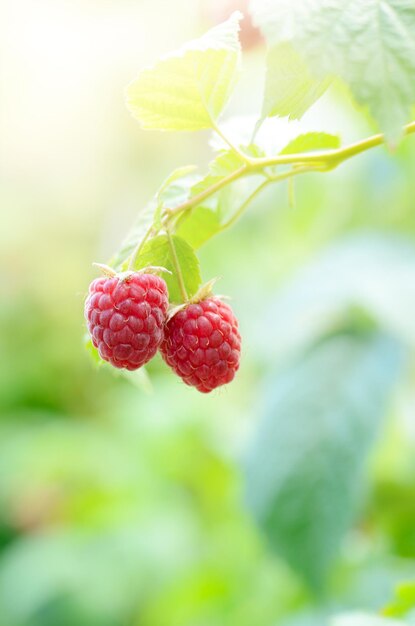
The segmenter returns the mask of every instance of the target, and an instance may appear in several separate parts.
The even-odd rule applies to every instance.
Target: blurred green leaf
[[[276,374],[269,380],[265,390],[265,403],[260,421],[249,450],[246,467],[246,495],[249,508],[266,535],[272,547],[315,589],[319,589],[323,584],[343,536],[353,519],[361,489],[366,455],[377,432],[398,373],[402,365],[401,346],[391,339],[374,333],[363,335],[340,335],[329,338],[301,357],[284,371]]]
[[[166,268],[172,274],[164,273],[163,277],[167,284],[169,293],[170,302],[178,303],[182,302],[182,298],[174,264],[172,252],[167,235],[160,235],[151,239],[145,244],[136,264],[135,269],[140,269],[150,266],[160,266]],[[195,294],[201,284],[201,279],[199,262],[192,248],[185,240],[173,234],[172,238],[177,257],[178,262],[181,269],[185,286],[189,297]]]
[[[339,76],[347,83],[358,103],[368,108],[381,130],[394,140],[400,136],[403,126],[410,118],[411,108],[415,102],[415,4],[407,0],[365,0],[353,0],[345,4],[344,0],[323,0],[317,3],[306,0],[271,2],[267,0],[252,0],[251,6],[256,23],[260,26],[271,46],[289,41],[293,44],[317,78],[323,80],[330,76]],[[293,114],[297,113],[298,104],[294,99],[292,106]],[[273,110],[269,104],[265,111]]]
[[[298,136],[287,144],[280,154],[285,154],[298,153],[310,151],[315,151],[325,149],[334,149],[340,147],[340,139],[338,136],[322,132],[310,132]]]
[[[239,64],[240,48],[238,37],[240,13],[235,12],[228,20],[212,29],[199,39],[188,43],[178,51],[170,54],[158,61],[154,67],[142,71],[136,80],[129,85],[127,92],[127,106],[133,115],[145,129],[171,130],[196,130],[212,127],[212,121],[218,117],[229,98],[235,83]]]
[[[262,110],[262,117],[287,116],[291,119],[300,119],[310,107],[326,90],[330,81],[326,78],[319,80],[312,75],[308,66],[292,46],[288,43],[281,43],[271,48],[268,52],[265,89]]]
[[[334,243],[320,253],[286,282],[269,306],[267,314],[261,321],[269,330],[264,340],[269,344],[271,334],[273,341],[278,342],[278,350],[280,355],[302,349],[338,322],[351,307],[357,307],[367,312],[380,326],[410,345],[415,345],[415,328],[413,322],[413,311],[415,307],[415,247],[410,239],[401,235],[386,235],[374,232],[368,232],[348,236]]]
[[[396,599],[383,610],[384,615],[392,617],[405,617],[410,611],[415,610],[415,582],[405,582],[398,585],[396,592]]]

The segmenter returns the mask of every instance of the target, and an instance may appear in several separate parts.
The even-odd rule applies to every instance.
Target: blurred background
[[[221,275],[219,291],[230,295],[241,324],[244,343],[242,367],[234,384],[206,397],[184,386],[158,358],[148,367],[148,379],[138,378],[137,385],[94,366],[84,347],[83,303],[89,282],[95,275],[92,261],[105,262],[117,248],[135,217],[173,168],[194,163],[205,168],[211,156],[208,133],[180,134],[142,132],[124,107],[124,88],[140,69],[222,20],[244,2],[176,0],[2,0],[0,22],[1,96],[0,103],[1,144],[0,237],[1,279],[0,342],[0,626],[262,626],[323,624],[323,616],[349,608],[376,610],[392,597],[395,583],[415,577],[415,441],[412,348],[415,338],[415,178],[415,139],[409,139],[392,155],[380,148],[360,156],[330,174],[305,176],[296,182],[294,202],[283,184],[262,194],[236,226],[211,241],[199,252],[204,280]],[[394,337],[406,359],[363,474],[365,486],[352,527],[341,541],[325,597],[317,601],[301,577],[269,544],[247,509],[244,494],[244,457],[264,412],[264,403],[278,386],[278,370],[340,326],[357,329],[369,324]],[[276,148],[301,129],[339,132],[346,143],[374,130],[338,84],[299,123],[277,122],[263,137]],[[261,103],[265,51],[259,35],[246,19],[242,37],[245,52],[242,79],[224,117],[256,115]],[[312,407],[309,426],[318,438],[319,432]]]

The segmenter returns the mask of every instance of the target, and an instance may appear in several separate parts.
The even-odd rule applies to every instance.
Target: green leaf
[[[178,204],[186,200],[190,193],[190,189],[195,182],[194,172],[196,168],[193,164],[175,169],[164,181],[155,195],[139,214],[135,224],[123,242],[119,251],[114,255],[110,261],[110,265],[116,269],[125,268],[126,262],[133,251],[146,234],[151,227],[160,228],[161,215],[162,209],[166,206],[173,208]]]
[[[117,270],[123,269],[126,262],[135,248],[145,235],[154,222],[157,209],[159,204],[154,197],[140,212],[136,221],[132,229],[122,243],[120,248],[109,261],[110,266]]]
[[[195,250],[201,246],[213,236],[219,232],[221,228],[221,224],[218,212],[207,207],[203,206],[198,206],[190,212],[181,222],[177,231],[177,234],[187,241]]]
[[[240,13],[236,11],[227,21],[210,30],[204,36],[185,45],[181,49],[162,58],[152,68],[143,70],[127,89],[127,107],[144,129],[173,130],[198,130],[212,127],[212,123],[221,113],[230,96],[236,80],[240,57],[240,46],[238,38]]]
[[[288,143],[280,153],[281,154],[294,154],[304,152],[331,149],[335,149],[340,147],[340,138],[336,135],[329,134],[322,132],[311,132],[300,135]]]
[[[223,226],[240,207],[250,194],[263,182],[263,178],[259,176],[252,176],[247,179],[242,179],[229,184],[204,200],[198,205],[184,215],[178,220],[177,233],[190,243],[191,247],[198,248],[216,234],[221,231]],[[190,193],[191,197],[197,196],[213,185],[218,183],[241,167],[244,163],[236,153],[230,150],[220,151],[216,158],[209,164],[209,173],[192,187]],[[260,149],[255,146],[249,146],[250,151],[259,153]]]
[[[191,186],[195,181],[194,171],[198,168],[193,165],[176,168],[165,180],[156,195],[156,197],[161,205],[167,205],[171,208],[184,201],[188,198]]]
[[[415,247],[409,238],[399,235],[366,232],[362,234],[345,236],[323,250],[303,268],[290,277],[286,284],[270,300],[263,322],[269,330],[264,340],[262,328],[256,337],[257,350],[268,354],[270,341],[278,345],[279,358],[283,358],[309,345],[316,337],[324,334],[335,325],[351,307],[358,307],[367,311],[380,327],[385,328],[405,344],[415,347],[415,330],[412,313],[415,309]]]
[[[220,181],[227,176],[240,168],[244,164],[240,156],[232,150],[224,150],[219,152],[218,156],[209,163],[209,172],[192,186],[190,196],[196,196]]]
[[[307,63],[315,76],[323,81],[328,76],[338,76],[346,82],[358,103],[368,108],[381,130],[393,141],[401,135],[403,125],[409,120],[412,106],[415,102],[415,2],[405,0],[351,0],[346,3],[342,0],[322,0],[316,3],[305,0],[271,2],[267,0],[252,0],[251,7],[255,20],[272,46],[289,40]]]
[[[396,592],[396,599],[383,610],[383,615],[394,617],[404,617],[406,614],[415,609],[415,582],[405,582],[398,585]]]
[[[249,508],[266,535],[271,545],[313,588],[318,589],[323,585],[342,538],[352,521],[360,495],[365,459],[387,407],[389,397],[403,360],[400,344],[386,337],[372,333],[357,335],[339,335],[328,338],[282,372],[275,374],[268,382],[262,416],[251,444],[246,465],[246,497]]]
[[[231,150],[221,150],[215,158],[215,159],[210,162],[209,167],[211,174],[215,176],[224,177],[233,172],[241,168],[244,164],[242,158],[235,151]]]
[[[134,268],[140,269],[150,266],[160,266],[165,268],[171,272],[171,274],[165,273],[163,277],[167,284],[169,292],[169,298],[172,303],[180,303],[183,301],[177,276],[171,248],[167,235],[159,235],[146,242]],[[172,238],[178,261],[183,277],[186,290],[189,297],[193,296],[197,291],[201,283],[201,279],[199,262],[191,246],[184,239],[174,234]]]
[[[316,79],[311,73],[309,68],[302,58],[289,43],[282,43],[271,48],[268,53],[265,89],[262,111],[262,118],[277,116],[283,117],[287,116],[291,119],[300,119],[315,101],[320,98],[331,82],[328,78]]]

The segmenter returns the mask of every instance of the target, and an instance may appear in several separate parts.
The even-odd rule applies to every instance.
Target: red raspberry
[[[164,359],[171,368],[189,385],[194,386],[203,393],[208,393],[217,387],[232,381],[239,366],[241,339],[238,329],[238,323],[230,307],[219,299],[214,297],[210,297],[195,304],[191,304],[174,315],[167,323],[165,329],[165,337],[160,349]]]
[[[131,370],[137,369],[146,363],[155,355],[163,338],[163,331],[168,305],[168,297],[166,283],[157,275],[135,273],[125,278],[115,277],[109,278],[98,278],[91,283],[85,305],[85,316],[93,344],[98,350],[101,357],[116,367]]]

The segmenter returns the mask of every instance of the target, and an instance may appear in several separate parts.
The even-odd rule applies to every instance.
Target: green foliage
[[[176,169],[163,183],[115,260],[116,267],[162,266],[172,273],[164,275],[173,304],[193,296],[201,285],[200,266],[194,251],[235,221],[265,185],[308,171],[331,170],[343,161],[383,142],[382,135],[341,148],[339,136],[317,131],[298,135],[277,154],[268,154],[255,144],[255,134],[266,117],[300,118],[326,90],[333,79],[341,78],[348,84],[357,101],[369,109],[388,139],[396,140],[415,100],[412,27],[415,11],[401,0],[342,3],[338,0],[288,2],[252,1],[253,14],[269,41],[263,105],[251,139],[228,138],[217,124],[237,78],[240,56],[238,36],[239,14],[148,68],[128,87],[127,106],[145,129],[184,130],[213,129],[221,139],[222,145],[205,174],[197,174],[192,166]],[[323,588],[342,541],[356,515],[364,485],[363,476],[368,452],[380,429],[404,357],[400,342],[381,329],[385,322],[381,293],[367,292],[367,274],[374,268],[365,266],[357,276],[346,250],[345,258],[330,257],[314,271],[314,291],[301,278],[272,310],[268,343],[275,327],[281,355],[286,341],[299,334],[293,344],[304,351],[274,373],[265,389],[266,401],[246,464],[246,495],[249,508],[274,550],[316,591]],[[389,294],[395,283],[387,255],[383,257],[374,269],[381,292],[390,277]],[[317,289],[348,265],[350,280],[335,281],[333,299],[321,297]],[[312,319],[310,328],[304,327],[297,317],[305,313]],[[324,306],[326,315],[309,315],[314,307]],[[350,323],[333,332],[346,316]]]
[[[125,268],[125,263],[138,245],[152,228],[156,230],[160,229],[161,225],[161,215],[164,207],[172,208],[187,198],[189,183],[194,181],[194,174],[195,166],[190,165],[177,168],[165,179],[153,198],[139,213],[136,223],[122,244],[121,247],[112,258],[110,263],[116,269]]]
[[[84,11],[88,31],[99,44],[103,22],[111,21],[111,46],[99,46],[100,54],[65,56],[64,73],[54,71],[62,38],[49,28],[53,47],[35,46],[37,20],[25,20],[25,35],[6,58],[20,88],[7,90],[6,175],[2,189],[2,285],[5,292],[0,309],[0,626],[407,626],[414,623],[412,589],[390,602],[397,582],[415,578],[414,394],[413,361],[401,372],[389,413],[386,406],[399,349],[392,338],[405,345],[411,360],[415,343],[415,217],[413,209],[414,142],[410,138],[392,156],[379,149],[330,174],[302,177],[296,186],[295,210],[288,207],[285,182],[255,197],[251,214],[230,231],[223,228],[245,211],[247,199],[271,178],[309,170],[331,169],[330,151],[347,157],[382,143],[374,138],[339,147],[337,138],[317,132],[294,138],[296,132],[326,130],[333,121],[345,137],[357,135],[356,114],[343,99],[344,90],[327,94],[317,125],[270,118],[252,139],[256,116],[250,108],[259,95],[251,93],[264,74],[262,51],[249,52],[233,113],[249,114],[221,126],[220,149],[208,169],[178,168],[162,184],[144,211],[149,181],[183,163],[206,163],[208,158],[203,134],[193,141],[181,133],[169,138],[135,133],[103,104],[103,94],[118,92],[116,38],[128,35],[117,19],[154,16],[154,31],[144,22],[146,57],[165,44],[166,28],[174,41],[190,30],[200,3],[192,3],[191,16],[174,2],[108,2],[92,3],[70,3],[70,18]],[[205,278],[223,275],[217,291],[230,294],[243,334],[243,359],[236,381],[225,390],[202,398],[175,379],[159,357],[135,373],[111,375],[108,363],[94,368],[81,349],[82,308],[94,250],[105,250],[118,235],[125,192],[133,188],[141,221],[114,263],[121,270],[145,251],[152,266],[160,262],[157,240],[170,232],[194,248],[210,241],[201,254]],[[260,418],[270,426],[256,455],[256,494],[267,494],[272,525],[253,524],[240,495],[243,478],[236,461]],[[309,105],[318,76],[294,42],[275,44],[294,51],[310,79],[309,88],[295,93],[286,118]],[[299,568],[316,581],[335,559],[325,598],[314,598],[303,585]],[[59,79],[78,57],[89,69],[88,102],[97,106],[77,107],[84,99],[84,81]],[[21,115],[22,93],[33,96],[34,126],[45,116],[40,132],[26,134]],[[49,81],[52,96],[65,84],[74,100],[59,98],[60,108],[53,97],[46,101]],[[66,120],[56,153],[56,123]],[[380,63],[379,55],[367,55],[367,70]],[[356,517],[361,489],[371,488]],[[149,371],[155,393],[143,394]],[[382,435],[369,458],[367,452],[377,431]],[[332,334],[346,320],[350,334]],[[297,84],[288,66],[285,87]],[[93,177],[84,166],[96,154]],[[343,62],[353,61],[355,53],[349,45]],[[79,153],[80,128],[88,138]],[[303,3],[293,0],[285,6],[290,12]],[[123,381],[124,376],[140,385],[140,391]],[[383,430],[376,427],[384,414],[388,419]],[[343,2],[344,15],[357,3]],[[228,128],[234,148],[225,145]],[[70,19],[76,32],[83,21]],[[74,162],[85,174],[74,176]],[[389,3],[379,2],[380,15]]]
[[[140,212],[137,223],[112,260],[112,265],[119,270],[135,264],[135,258],[144,244],[148,265],[157,265],[158,247],[149,245],[152,238],[162,235],[168,230],[179,235],[193,248],[198,248],[237,219],[265,185],[306,172],[331,170],[346,159],[383,142],[383,137],[371,138],[340,149],[339,137],[322,132],[311,132],[297,136],[277,155],[267,154],[252,142],[265,117],[279,116],[297,120],[325,91],[334,76],[345,78],[359,102],[368,106],[390,139],[397,137],[415,98],[413,91],[414,66],[410,52],[414,46],[410,33],[414,18],[414,10],[406,6],[404,0],[394,0],[377,7],[375,0],[362,5],[356,0],[345,9],[340,1],[274,3],[266,0],[253,0],[252,5],[254,16],[270,43],[263,106],[250,143],[237,137],[235,143],[226,137],[217,124],[217,120],[230,96],[238,73],[240,50],[238,37],[240,14],[235,12],[227,21],[158,61],[153,68],[144,70],[128,89],[127,106],[144,128],[164,130],[195,130],[212,127],[225,146],[210,164],[206,175],[195,174],[193,166],[177,168],[165,181],[149,204]],[[180,275],[170,280],[175,298]],[[280,164],[291,164],[292,170],[281,171]],[[407,132],[415,132],[414,124]]]
[[[185,287],[189,297],[193,296],[197,291],[201,283],[200,269],[199,262],[190,245],[183,239],[176,235],[172,235],[172,240],[174,252],[167,235],[160,235],[149,240],[144,246],[135,264],[135,269],[141,269],[153,265],[167,269],[171,273],[164,273],[163,277],[167,284],[169,293],[169,298],[171,302],[178,303],[183,302],[178,279],[177,269],[174,256],[176,256],[178,264],[181,270]]]
[[[414,612],[415,617],[415,582],[406,582],[398,585],[396,592],[396,599],[383,610],[384,615],[392,617],[404,617],[411,612]]]
[[[321,132],[312,132],[300,135],[290,142],[279,154],[288,154],[327,149],[337,149],[340,145],[340,139],[338,136]]]
[[[321,80],[335,76],[342,78],[350,88],[358,103],[369,109],[381,130],[394,140],[400,136],[402,125],[408,121],[412,106],[415,102],[415,4],[406,0],[365,0],[353,0],[345,4],[343,0],[322,0],[314,3],[307,0],[272,2],[268,0],[252,0],[251,6],[256,21],[263,31],[270,45],[274,46],[283,42],[291,42],[310,68],[314,75]],[[300,68],[298,74],[300,85],[305,71]]]
[[[214,28],[199,39],[185,45],[178,52],[168,55],[157,62],[153,68],[144,70],[129,86],[127,92],[127,105],[132,114],[139,120],[143,128],[163,130],[197,130],[212,127],[213,121],[219,116],[228,100],[233,88],[238,71],[240,48],[238,36],[240,13],[234,13],[228,21]]]
[[[400,345],[386,337],[371,333],[367,334],[333,336],[318,344],[305,356],[291,364],[285,371],[274,373],[268,382],[265,392],[265,404],[257,431],[254,435],[246,465],[246,496],[248,507],[266,534],[271,545],[316,590],[323,584],[343,536],[353,519],[362,489],[363,470],[367,453],[377,433],[402,361]]]
[[[186,215],[184,215],[177,231],[178,235],[187,241],[194,249],[198,248],[221,230],[221,224],[218,212],[208,207],[202,206],[198,206]]]
[[[319,80],[312,76],[309,68],[303,59],[289,43],[281,43],[271,48],[268,53],[267,60],[266,80],[262,112],[262,117],[286,116],[290,119],[299,119],[318,98],[322,95],[329,85],[330,80],[326,78]]]

